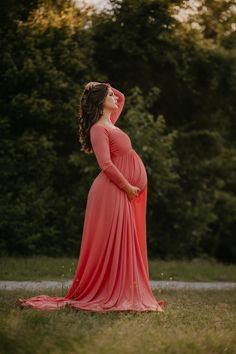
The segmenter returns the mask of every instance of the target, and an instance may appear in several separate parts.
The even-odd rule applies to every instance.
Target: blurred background
[[[91,183],[99,172],[95,157],[82,152],[78,137],[78,114],[80,94],[88,81],[104,81],[123,92],[126,98],[125,105],[117,124],[129,134],[133,145],[143,160],[148,174],[147,234],[149,257],[170,260],[199,258],[213,259],[227,263],[236,263],[236,126],[235,122],[236,102],[236,8],[234,1],[206,0],[193,1],[127,0],[96,1],[48,0],[2,0],[0,7],[1,54],[0,169],[1,188],[0,199],[0,256],[28,256],[77,257],[79,253],[87,196]]]

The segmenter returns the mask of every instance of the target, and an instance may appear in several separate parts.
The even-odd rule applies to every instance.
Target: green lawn
[[[66,280],[73,279],[78,262],[78,258],[55,258],[43,256],[36,256],[38,257],[26,258],[20,258],[4,257],[0,258],[0,280]],[[236,282],[236,265],[225,265],[214,260],[195,259],[191,261],[175,261],[149,260],[149,264],[150,280],[172,280],[199,281],[225,281]]]
[[[53,311],[40,311],[26,308],[22,309],[15,305],[15,300],[19,297],[27,297],[37,295],[39,291],[34,292],[24,291],[0,291],[1,302],[0,313],[0,353],[13,354],[42,354],[46,353],[65,354],[91,353],[108,354],[112,353],[123,354],[129,353],[188,354],[236,354],[235,317],[236,311],[236,290],[207,291],[177,290],[160,290],[153,291],[156,297],[167,301],[163,312],[133,313],[116,312],[106,313],[98,313],[74,310],[69,308]],[[44,293],[53,296],[62,296],[60,290],[52,292],[48,290]]]

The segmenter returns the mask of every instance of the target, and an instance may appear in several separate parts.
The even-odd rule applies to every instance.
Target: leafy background
[[[109,0],[113,10],[96,13],[91,6],[79,6],[70,0],[42,1],[30,1],[2,0],[1,5],[0,39],[2,50],[1,62],[0,101],[0,162],[1,174],[0,213],[0,255],[21,255],[78,256],[82,234],[87,195],[91,184],[99,171],[94,155],[88,155],[81,152],[77,134],[77,119],[80,95],[85,84],[90,81],[107,81],[126,95],[125,106],[117,124],[130,135],[133,145],[145,163],[148,175],[148,200],[147,215],[148,251],[150,258],[158,256],[164,259],[179,259],[197,257],[212,257],[225,262],[236,262],[236,243],[234,235],[236,224],[236,132],[235,128],[236,94],[236,15],[233,1],[201,0],[197,11],[184,20],[175,15],[189,6],[187,1],[127,0]]]

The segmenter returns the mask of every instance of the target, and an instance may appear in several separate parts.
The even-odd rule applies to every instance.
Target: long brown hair
[[[79,141],[82,146],[81,150],[88,154],[94,153],[93,152],[89,134],[91,126],[96,122],[97,122],[103,113],[103,103],[107,95],[109,85],[105,83],[100,83],[89,88],[85,88],[82,93],[80,99],[79,113],[78,120],[79,125],[78,130],[78,135]]]

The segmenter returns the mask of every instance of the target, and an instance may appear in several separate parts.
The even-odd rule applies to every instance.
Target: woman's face
[[[104,101],[103,105],[105,109],[110,110],[116,110],[118,107],[117,103],[118,97],[114,94],[113,90],[109,87],[108,89],[108,93]]]

